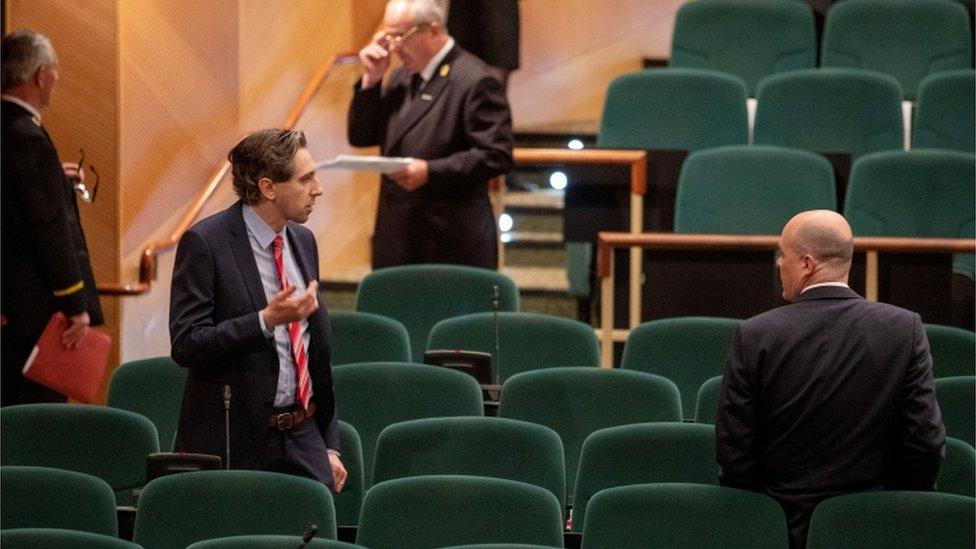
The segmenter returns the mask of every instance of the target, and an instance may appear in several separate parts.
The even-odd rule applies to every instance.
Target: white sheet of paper
[[[339,169],[365,171],[373,171],[387,174],[399,170],[408,166],[414,158],[408,158],[373,156],[339,155],[333,159],[318,162],[315,166],[317,170],[322,169]]]

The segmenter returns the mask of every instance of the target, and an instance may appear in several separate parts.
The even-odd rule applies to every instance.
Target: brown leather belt
[[[282,431],[291,429],[300,424],[314,415],[316,408],[314,403],[310,402],[307,409],[304,410],[300,408],[296,410],[272,414],[269,419],[268,425]]]

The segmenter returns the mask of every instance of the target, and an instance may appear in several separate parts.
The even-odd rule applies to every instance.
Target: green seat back
[[[333,367],[333,379],[337,416],[355,427],[362,441],[365,488],[371,486],[376,440],[383,429],[394,423],[420,418],[454,416],[482,416],[484,411],[481,388],[475,379],[467,374],[436,366],[406,363],[363,363]]]
[[[973,517],[976,512],[976,500],[965,496],[927,492],[875,491],[838,496],[821,502],[812,513],[807,545],[808,549],[821,549],[841,547],[854,547],[866,549],[916,548],[920,547],[961,548],[975,546]]]
[[[347,472],[347,478],[342,492],[333,496],[336,513],[336,524],[342,526],[357,525],[365,486],[365,480],[363,468],[363,452],[361,440],[356,430],[351,424],[340,420],[338,423],[340,431],[341,460]]]
[[[681,6],[676,15],[671,46],[670,67],[707,69],[725,72],[739,77],[746,83],[750,94],[754,94],[757,84],[763,77],[774,73],[815,67],[817,54],[814,17],[812,9],[804,3],[773,0],[694,0]]]
[[[393,424],[383,430],[377,442],[373,479],[375,483],[398,478],[426,475],[466,475],[509,479],[535,485],[549,490],[560,502],[565,501],[565,469],[562,443],[557,433],[546,427],[526,422],[494,417],[448,417],[421,419]]]
[[[709,317],[677,317],[646,322],[631,331],[626,342],[621,361],[621,368],[627,370],[637,370],[666,377],[678,387],[681,397],[683,417],[690,420],[695,413],[698,390],[705,381],[721,373],[735,330],[741,321],[736,319]]]
[[[262,535],[234,536],[212,539],[193,543],[186,549],[294,549],[299,546],[300,534],[290,536],[280,535]],[[362,546],[333,540],[314,538],[307,545],[301,546],[309,549],[353,549],[360,548]]]
[[[492,311],[491,287],[497,285],[499,289],[499,311],[515,312],[519,307],[518,291],[512,279],[496,271],[464,266],[429,264],[425,265],[410,265],[387,268],[372,272],[361,281],[356,294],[356,311],[381,315],[397,320],[405,326],[408,332],[411,346],[411,360],[421,363],[430,330],[438,321],[451,317],[480,312]]]
[[[681,420],[680,394],[675,384],[663,377],[642,372],[600,368],[553,368],[514,375],[503,385],[498,412],[499,417],[528,421],[549,427],[558,433],[563,443],[567,476],[567,497],[572,499],[581,448],[587,436],[602,428],[637,423]]]
[[[972,446],[976,437],[976,427],[973,422],[976,417],[976,376],[957,376],[935,379],[936,397],[940,408],[947,435],[962,440]]]
[[[936,378],[971,375],[976,375],[976,333],[955,327],[932,324],[925,324],[924,326],[928,340],[933,361],[933,374]]]
[[[565,366],[581,366],[600,367],[599,342],[592,327],[576,320],[534,313],[498,313],[498,357],[492,359],[493,377],[501,383],[518,373],[537,369]],[[480,313],[442,320],[432,328],[427,346],[428,350],[443,349],[456,349],[485,352],[495,356],[495,313]]]
[[[24,528],[11,530],[0,530],[0,544],[6,549],[63,549],[67,547],[89,549],[140,549],[139,545],[111,536],[89,532],[51,528]]]
[[[937,492],[961,495],[969,497],[976,495],[976,450],[969,444],[961,440],[951,437],[946,437],[945,460],[939,474],[936,485]]]
[[[722,376],[720,375],[709,379],[703,383],[698,392],[695,413],[695,422],[714,425],[716,421],[719,397],[721,389]]]
[[[955,150],[976,154],[976,73],[970,69],[931,74],[920,83],[914,126],[912,130],[912,148],[935,148]]]
[[[530,544],[491,543],[485,544],[467,544],[441,548],[442,549],[551,549],[551,546],[546,546]]]
[[[478,543],[524,543],[560,547],[563,543],[561,506],[554,495],[546,489],[512,480],[481,477],[443,475],[404,478],[386,481],[373,486],[366,494],[356,542],[372,549],[416,549]]]
[[[718,484],[718,468],[716,458],[714,426],[675,422],[671,423],[650,423],[621,426],[599,430],[590,435],[583,444],[580,460],[573,506],[573,530],[582,532],[589,501],[602,490],[619,486],[654,483],[679,483]]]
[[[111,487],[102,479],[83,473],[44,467],[24,466],[1,466],[0,471],[0,523],[3,529],[28,528],[49,528],[82,531],[114,537],[118,536],[115,498]],[[5,440],[4,445],[11,444]]]
[[[168,452],[173,448],[182,402],[187,370],[179,365],[168,356],[164,356],[122,363],[112,375],[107,398],[107,406],[133,412],[149,418],[156,427],[159,436],[160,448]]]
[[[241,470],[192,472],[162,477],[149,482],[141,492],[134,530],[133,541],[148,549],[181,549],[197,541],[236,535],[263,534],[282,534],[300,536],[313,524],[317,526],[317,536],[334,540],[336,535],[335,512],[329,491],[319,482],[297,476],[261,471]]]
[[[583,530],[582,549],[597,549],[611,547],[615,549],[643,549],[649,547],[667,547],[671,549],[722,549],[732,547],[759,549],[784,549],[788,547],[786,519],[783,510],[775,500],[759,493],[717,486],[690,484],[645,484],[610,488],[597,493],[590,502]]]
[[[717,72],[697,69],[656,69],[622,75],[612,81],[607,92],[597,144],[601,148],[692,150],[723,145],[748,143],[745,83],[737,77]]]
[[[797,213],[812,209],[837,209],[833,168],[824,157],[806,151],[768,146],[729,146],[695,152],[687,158],[682,167],[676,197],[674,231],[682,233],[749,234],[779,234],[786,222]]]
[[[823,153],[849,153],[855,158],[871,152],[886,150],[900,150],[903,146],[903,117],[901,108],[902,94],[898,81],[887,75],[851,69],[812,69],[772,75],[762,80],[757,91],[757,106],[754,128],[754,143],[790,147]]]
[[[877,71],[892,75],[898,80],[905,92],[906,99],[914,99],[919,84],[926,75],[937,72],[971,67],[973,43],[967,11],[960,3],[940,0],[855,0],[838,3],[827,12],[823,33],[821,65],[825,67],[847,67]]]
[[[331,357],[333,365],[366,362],[411,362],[409,334],[403,324],[394,319],[370,313],[342,311],[334,311],[329,313],[331,334]]]

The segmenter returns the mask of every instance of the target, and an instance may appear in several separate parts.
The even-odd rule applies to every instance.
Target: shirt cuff
[[[341,453],[338,451],[330,448],[326,450],[329,455],[336,455],[337,457],[341,457]]]
[[[261,311],[258,311],[258,315],[260,327],[263,333],[266,338],[270,338],[274,336],[274,332],[268,329],[267,327]]]

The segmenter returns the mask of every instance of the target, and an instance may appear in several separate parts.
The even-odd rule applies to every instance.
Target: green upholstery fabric
[[[436,366],[406,363],[364,363],[333,367],[333,380],[337,415],[355,427],[362,441],[365,488],[371,486],[374,454],[377,438],[382,430],[393,423],[422,418],[452,416],[482,416],[484,412],[481,388],[475,379],[467,374]]]
[[[331,348],[332,365],[366,362],[410,362],[410,339],[406,329],[398,320],[370,313],[343,311],[330,312]]]
[[[488,543],[490,544],[467,544],[441,548],[442,549],[551,549],[551,547],[547,546],[528,544]]]
[[[718,404],[721,388],[722,376],[720,375],[709,379],[703,383],[698,392],[695,414],[695,422],[714,425],[716,421]]]
[[[64,469],[86,473],[106,481],[119,495],[119,503],[126,503],[126,494],[145,483],[147,455],[160,451],[157,431],[150,419],[136,413],[103,406],[55,403],[15,405],[0,409],[0,430],[3,440],[0,450],[0,465],[29,465]]]
[[[648,547],[666,547],[670,549],[723,549],[733,547],[757,549],[784,549],[788,547],[786,516],[777,502],[759,493],[716,486],[689,484],[645,484],[610,488],[597,493],[590,502],[583,531],[582,549],[598,549],[612,547],[616,549],[644,549]]]
[[[518,374],[509,379],[502,388],[498,416],[532,422],[549,427],[558,433],[563,443],[567,476],[567,498],[573,497],[576,474],[581,448],[587,436],[602,428],[637,423],[681,420],[680,395],[674,383],[663,377],[642,372],[600,368],[554,368]]]
[[[945,460],[939,474],[936,485],[937,492],[955,494],[970,497],[976,496],[976,450],[969,444],[961,440],[951,437],[946,437],[946,453]]]
[[[971,67],[973,43],[967,11],[960,3],[940,0],[854,0],[839,3],[828,10],[824,25],[821,60],[822,67],[847,67],[878,71],[891,75],[899,81],[905,92],[906,99],[915,99],[919,83],[926,75],[937,72]]]
[[[593,253],[593,245],[588,242],[566,242],[565,247],[567,276],[569,284],[568,293],[577,298],[590,298],[592,285],[590,278]]]
[[[671,47],[669,67],[709,69],[733,74],[746,82],[750,94],[754,94],[757,84],[763,77],[774,73],[815,67],[817,55],[814,17],[812,9],[804,3],[775,0],[694,0],[681,6],[676,15]]]
[[[374,549],[416,549],[475,543],[525,543],[561,547],[563,542],[562,527],[562,510],[555,496],[546,489],[520,482],[495,478],[445,475],[414,477],[391,480],[375,485],[367,492],[356,543]]]
[[[133,412],[149,418],[156,427],[159,436],[160,448],[166,451],[173,450],[187,373],[187,369],[181,367],[168,356],[164,356],[122,363],[112,375],[107,398],[107,406]]]
[[[0,523],[3,529],[26,528],[50,528],[80,531],[115,537],[118,535],[115,497],[111,488],[104,480],[82,473],[44,467],[20,466],[2,466],[0,470]],[[11,444],[5,440],[4,445]]]
[[[736,319],[709,317],[677,317],[646,322],[631,331],[626,341],[621,361],[621,369],[636,370],[667,377],[679,388],[684,419],[692,419],[695,414],[698,390],[705,381],[721,373],[735,330],[742,321]]]
[[[737,77],[717,72],[697,69],[669,69],[643,71],[622,75],[613,80],[608,89],[597,142],[598,147],[607,148],[692,150],[730,144],[746,144],[748,139],[745,83]]]
[[[976,511],[976,499],[962,496],[927,492],[876,491],[839,496],[825,500],[816,507],[812,515],[807,544],[807,549],[822,549],[842,547],[856,547],[862,549],[881,549],[930,547],[935,548],[969,548],[975,545],[973,516]]]
[[[336,511],[336,524],[344,526],[357,524],[362,502],[365,484],[362,443],[356,430],[350,423],[339,420],[341,460],[347,471],[347,479],[342,492],[335,495],[333,499]]]
[[[729,146],[695,152],[687,158],[682,167],[676,197],[674,231],[681,233],[752,234],[779,234],[786,222],[795,214],[810,209],[837,209],[833,168],[828,161],[820,155],[801,150],[767,146]]]
[[[947,435],[962,440],[973,447],[976,436],[976,426],[973,421],[976,417],[976,376],[957,376],[935,379],[936,396],[941,412]]]
[[[925,78],[920,85],[914,125],[912,129],[912,148],[935,148],[955,150],[976,154],[976,73],[969,69],[932,74]]]
[[[573,508],[573,531],[582,531],[585,523],[587,506],[594,495],[607,488],[629,485],[655,483],[677,483],[718,484],[718,466],[715,459],[715,431],[713,426],[688,423],[646,423],[608,428],[594,432],[584,442],[580,458]]]
[[[496,271],[464,266],[432,264],[391,267],[372,272],[361,281],[356,294],[356,311],[374,313],[397,320],[405,326],[409,334],[412,361],[421,363],[431,327],[442,319],[473,313],[493,311],[490,290],[493,285],[499,286],[499,311],[515,312],[519,309],[518,291],[512,279]]]
[[[240,470],[191,472],[157,478],[146,485],[140,495],[133,540],[147,549],[181,549],[197,541],[236,535],[263,534],[279,534],[300,536],[313,524],[317,525],[319,537],[336,539],[335,513],[331,496],[321,483],[297,476],[261,471]]]
[[[0,545],[6,549],[62,549],[66,548],[83,549],[140,549],[139,545],[111,536],[87,532],[52,528],[25,528],[12,530],[0,530]]]
[[[412,420],[391,425],[382,431],[377,442],[373,479],[375,483],[412,476],[452,474],[500,478],[523,482],[547,489],[561,502],[565,501],[565,469],[562,443],[557,433],[546,427],[526,422],[494,417],[448,417]]]
[[[812,69],[772,75],[764,79],[757,90],[757,107],[754,128],[754,143],[792,147],[822,153],[849,153],[855,158],[871,152],[902,149],[904,128],[901,106],[902,94],[898,81],[887,75],[851,69]]]
[[[976,375],[976,333],[955,327],[932,324],[924,324],[933,360],[933,373],[936,378],[970,375]]]
[[[498,313],[498,343],[500,359],[492,358],[493,377],[501,383],[518,373],[543,368],[569,366],[600,367],[599,342],[592,327],[582,322],[565,318],[533,313]],[[442,320],[432,328],[427,346],[428,350],[441,349],[459,349],[484,352],[495,355],[494,327],[494,313],[481,313]]]
[[[288,536],[280,535],[265,535],[233,536],[202,541],[191,544],[187,549],[296,549],[300,540],[301,534]],[[354,549],[363,547],[358,545],[332,540],[314,538],[304,547],[308,549]]]

